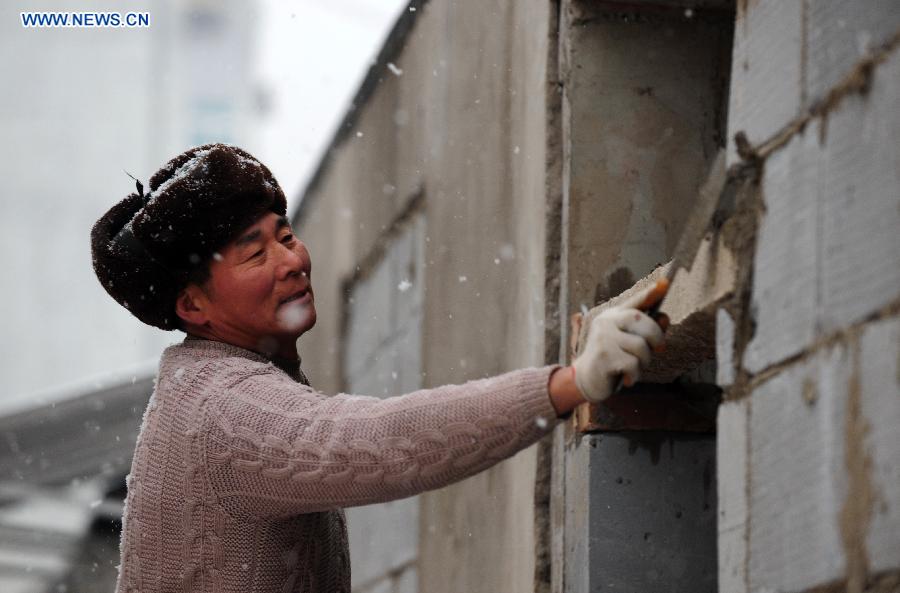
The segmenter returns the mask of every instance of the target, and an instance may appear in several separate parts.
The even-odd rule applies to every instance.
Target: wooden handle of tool
[[[669,279],[664,277],[658,280],[652,289],[637,307],[640,310],[647,311],[656,306],[658,309],[658,306],[666,295],[670,285]]]

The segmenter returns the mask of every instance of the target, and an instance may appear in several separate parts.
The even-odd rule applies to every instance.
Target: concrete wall
[[[343,361],[342,370],[347,392],[384,397],[418,390],[421,386],[422,306],[424,298],[424,268],[425,220],[420,208],[414,208],[404,213],[385,237],[384,247],[367,258],[365,267],[347,283],[344,310]],[[359,593],[385,591],[414,592],[417,581],[420,497],[410,498],[347,510],[349,543],[353,562],[351,587]]]
[[[720,408],[718,453],[720,590],[727,593],[758,591],[896,591],[900,585],[900,436],[900,376],[897,372],[900,347],[900,266],[900,152],[898,148],[900,84],[900,12],[895,2],[786,2],[764,0],[739,4],[733,60],[729,137],[743,130],[751,143],[744,156],[763,165],[748,208],[747,242],[740,264],[750,270],[740,293],[745,294],[720,312],[719,358],[728,368],[719,376],[729,400]],[[731,162],[741,161],[734,141],[729,150]]]
[[[421,384],[426,386],[466,380],[544,362],[544,312],[546,95],[556,87],[547,81],[546,67],[555,9],[552,3],[520,3],[499,1],[415,4],[414,27],[383,63],[363,108],[353,114],[301,206],[296,227],[312,253],[319,323],[300,343],[300,351],[312,384],[327,392],[348,388],[338,353],[354,344],[342,342],[343,287],[348,279],[371,266],[371,255],[392,242],[392,224],[411,208],[419,207],[424,218],[424,297],[422,308]],[[527,591],[533,588],[535,564],[534,512],[535,448],[468,480],[420,497],[419,582],[426,591]]]
[[[676,278],[669,310],[679,312],[670,336],[702,356],[670,357],[662,383],[634,396],[677,400],[681,390],[725,388],[715,436],[652,426],[648,416],[632,415],[644,432],[618,432],[593,409],[578,413],[547,442],[467,481],[422,496],[419,510],[418,587],[430,591],[719,590],[725,592],[889,591],[900,586],[898,354],[900,297],[897,118],[899,13],[891,2],[737,2],[737,18],[732,2],[446,2],[433,0],[398,25],[410,31],[391,38],[304,200],[296,225],[313,254],[320,323],[300,344],[305,368],[320,390],[347,389],[354,361],[341,360],[340,351],[371,351],[346,331],[347,289],[397,245],[399,223],[418,211],[424,219],[421,385],[455,382],[522,366],[566,359],[577,342],[564,321],[583,306],[599,306],[671,257],[713,152],[727,140],[728,162],[742,166],[732,216],[702,246],[691,273]],[[413,586],[394,581],[380,591]]]

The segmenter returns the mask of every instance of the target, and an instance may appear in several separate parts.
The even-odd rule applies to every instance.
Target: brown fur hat
[[[144,323],[166,330],[179,329],[182,323],[175,313],[175,300],[180,291],[194,278],[203,277],[214,254],[267,212],[286,215],[286,200],[282,190],[268,168],[243,149],[223,144],[206,144],[188,150],[172,159],[151,177],[147,194],[138,182],[138,193],[131,194],[114,206],[97,221],[91,232],[91,245],[94,270],[105,290],[118,302]]]

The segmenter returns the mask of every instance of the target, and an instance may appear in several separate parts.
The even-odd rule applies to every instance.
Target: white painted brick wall
[[[873,463],[871,476],[877,497],[866,543],[870,572],[900,569],[900,317],[868,325],[862,336],[860,349],[862,402],[863,415],[869,426],[865,441]]]
[[[860,59],[875,48],[883,44],[900,30],[900,7],[896,0],[816,0],[807,3],[807,66],[807,94],[810,104],[824,97],[828,90],[839,83]],[[788,2],[793,5],[802,2]]]
[[[849,376],[849,358],[843,347],[837,347],[789,368],[757,388],[752,394],[750,428],[750,494],[749,498],[750,530],[748,574],[751,590],[800,591],[841,578],[845,562],[839,524],[840,511],[847,488],[844,454],[844,436],[846,420],[846,395]]]
[[[877,66],[869,95],[847,97],[823,122],[815,122],[767,160],[762,188],[766,211],[758,237],[752,298],[757,327],[742,364],[755,373],[803,352],[818,338],[861,321],[900,298],[900,109],[900,51],[883,63]],[[726,402],[720,409],[718,432],[720,590],[727,593],[751,591],[801,591],[843,578],[846,563],[839,519],[848,494],[846,450],[847,408],[854,343],[848,342],[824,350],[787,368],[756,389],[747,403]],[[900,6],[895,0],[790,2],[766,0],[751,5],[736,24],[729,120],[729,161],[734,162],[733,134],[744,129],[753,143],[763,142],[838,83],[862,56],[900,31]],[[900,569],[900,383],[900,320],[895,318],[865,326],[860,344],[862,408],[867,427],[863,446],[872,460],[871,475],[877,498],[865,542],[870,573]],[[745,466],[738,441],[744,415],[749,411],[749,521],[743,524]],[[729,360],[730,326],[720,315],[718,333],[720,367]],[[733,378],[720,371],[719,381],[727,386]],[[749,549],[744,549],[744,526],[749,526]],[[744,556],[748,554],[747,586],[743,580]]]
[[[756,389],[750,398],[749,559],[749,591],[801,591],[843,578],[846,560],[840,524],[842,511],[850,495],[846,444],[854,343],[851,339],[789,367]],[[862,413],[866,426],[862,444],[872,463],[870,477],[876,495],[865,540],[869,574],[900,569],[900,430],[900,320],[896,317],[866,325],[860,338],[859,365]],[[720,409],[718,434],[720,591],[744,591],[741,579],[742,543],[734,531],[742,535],[740,527],[743,479],[737,467],[741,464],[740,447],[727,442],[739,437],[742,412],[736,403],[727,402]]]
[[[827,332],[859,320],[900,297],[900,51],[896,51],[892,57],[877,69],[869,96],[849,96],[828,120],[827,141],[820,166],[822,221],[820,257],[821,281],[820,327]],[[900,3],[894,3],[896,11],[900,13]]]
[[[752,294],[753,313],[757,321],[755,336],[748,346],[742,363],[753,373],[801,351],[814,339],[818,280],[817,273],[817,208],[820,174],[818,167],[818,141],[814,129],[808,129],[805,134],[797,136],[785,147],[771,156],[766,163],[762,188],[766,210],[757,239],[757,249],[754,264],[754,282]]]
[[[766,210],[759,234],[754,272],[753,302],[757,321],[756,333],[744,357],[744,366],[753,373],[801,352],[817,337],[859,321],[900,297],[900,230],[900,110],[896,109],[900,90],[900,51],[877,69],[869,95],[848,97],[827,119],[824,146],[820,141],[823,122],[816,121],[767,160],[762,187]]]
[[[743,3],[748,6],[746,14],[739,14],[735,26],[728,128],[728,159],[729,165],[737,160],[733,139],[736,132],[743,129],[754,144],[766,140],[801,112],[802,1],[761,0],[754,3]]]

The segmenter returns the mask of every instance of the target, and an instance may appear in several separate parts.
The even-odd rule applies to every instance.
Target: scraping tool
[[[725,165],[725,152],[721,148],[714,160],[707,179],[700,189],[693,211],[686,224],[677,244],[672,263],[665,276],[659,280],[641,304],[637,307],[662,324],[667,324],[667,318],[660,311],[660,307],[664,300],[672,280],[680,268],[690,269],[700,245],[726,193],[726,184],[728,177]],[[624,385],[629,385],[633,382],[624,374],[617,384],[616,392]]]

